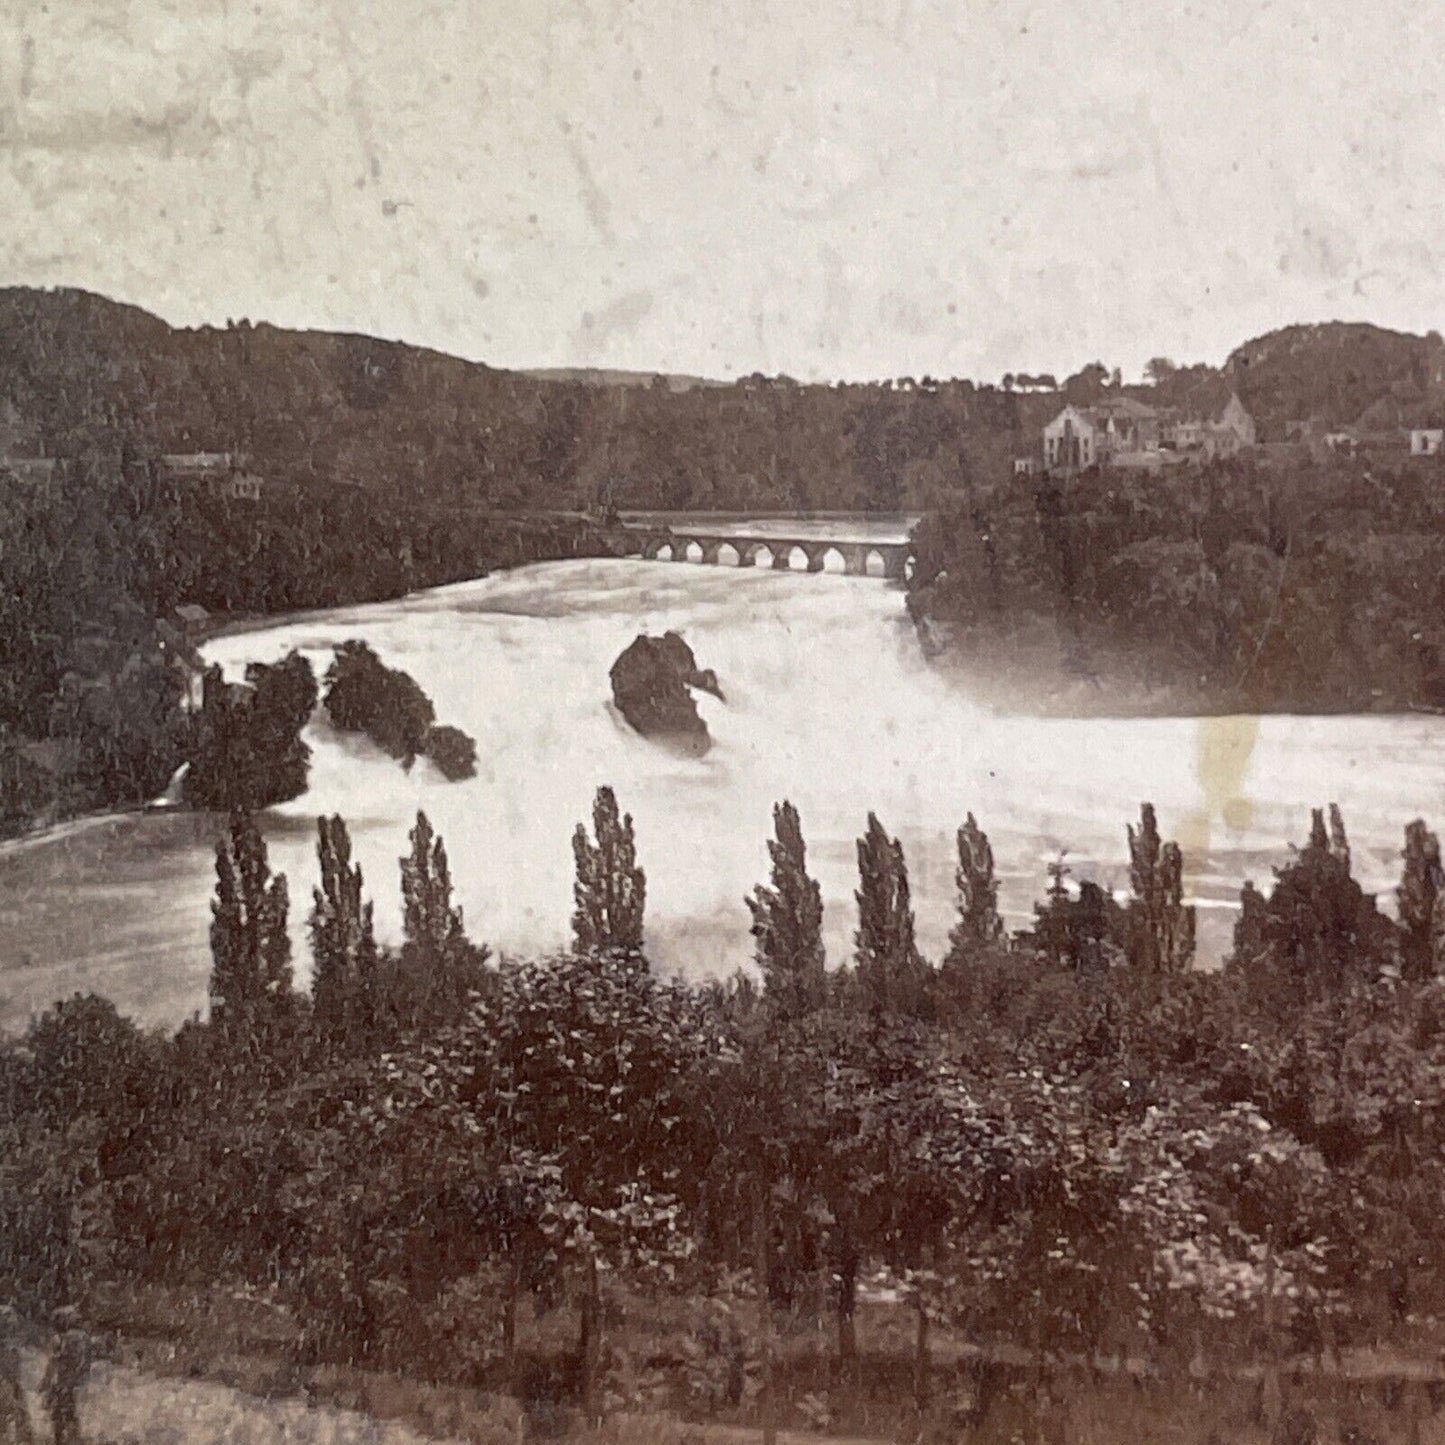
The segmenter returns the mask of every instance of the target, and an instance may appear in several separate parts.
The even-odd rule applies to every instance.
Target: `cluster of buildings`
[[[1014,460],[1014,473],[1021,476],[1042,472],[1064,474],[1100,467],[1160,472],[1170,468],[1249,453],[1267,464],[1352,455],[1445,460],[1445,411],[1377,404],[1354,425],[1340,425],[1319,417],[1286,423],[1283,437],[1260,438],[1255,421],[1235,391],[1221,378],[1199,387],[1181,406],[1157,406],[1118,391],[1107,391],[1091,404],[1067,403],[1042,427],[1039,450]]]
[[[1232,388],[1222,382],[1199,388],[1183,406],[1159,407],[1124,394],[1106,394],[1090,404],[1067,403],[1043,428],[1041,454],[1015,460],[1015,473],[1079,471],[1098,466],[1157,471],[1191,463],[1233,457],[1257,444],[1256,423]]]

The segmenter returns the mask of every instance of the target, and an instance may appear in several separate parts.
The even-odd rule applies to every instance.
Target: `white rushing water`
[[[348,819],[384,939],[396,937],[399,915],[397,862],[418,807],[445,837],[470,933],[506,953],[543,951],[565,943],[571,906],[571,833],[604,782],[633,816],[648,883],[647,943],[657,966],[694,975],[722,975],[751,958],[745,895],[766,874],[772,803],[788,797],[800,808],[812,866],[823,887],[830,958],[847,957],[854,923],[855,841],[871,808],[906,845],[924,950],[941,953],[953,913],[954,830],[971,809],[994,841],[1005,907],[1018,923],[1044,890],[1046,865],[1065,848],[1075,876],[1127,888],[1124,828],[1145,798],[1157,804],[1162,831],[1184,842],[1206,955],[1227,947],[1230,906],[1244,876],[1265,880],[1307,830],[1309,805],[1342,804],[1362,882],[1385,892],[1395,883],[1403,824],[1417,814],[1445,822],[1445,719],[1428,716],[1129,720],[1002,717],[987,712],[923,661],[898,589],[872,579],[608,559],[536,566],[390,603],[317,616],[215,641],[205,651],[231,673],[299,647],[324,671],[333,643],[358,636],[419,681],[445,721],[475,736],[481,765],[475,780],[448,784],[423,761],[409,773],[364,742],[313,723],[310,792],[263,818],[274,867],[289,875],[299,974],[304,973],[303,923],[315,875],[314,816],[335,811]],[[0,992],[12,1021],[75,988],[95,988],[142,1017],[170,1023],[203,1005],[215,819],[130,816],[0,854]],[[699,698],[715,744],[704,759],[681,759],[635,736],[612,710],[607,669],[636,633],[679,629],[722,684],[728,702]]]

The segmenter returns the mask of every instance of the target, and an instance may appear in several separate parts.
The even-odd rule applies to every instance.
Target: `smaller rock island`
[[[670,631],[657,638],[641,633],[617,658],[610,671],[614,703],[631,727],[641,735],[693,756],[705,755],[713,741],[689,689],[698,689],[725,701],[714,670],[699,668],[693,651],[680,634]]]

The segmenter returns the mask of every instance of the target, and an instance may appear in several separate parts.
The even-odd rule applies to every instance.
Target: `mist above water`
[[[535,566],[390,603],[323,615],[214,641],[205,651],[233,674],[299,646],[323,672],[335,642],[361,636],[392,666],[410,671],[435,702],[439,720],[462,727],[478,741],[479,776],[449,784],[423,760],[409,772],[359,738],[335,734],[319,715],[308,735],[314,752],[309,793],[262,818],[274,867],[289,875],[299,975],[304,973],[304,921],[315,876],[314,816],[336,812],[347,818],[384,939],[399,933],[398,860],[419,807],[445,838],[470,934],[505,953],[532,953],[565,945],[571,909],[571,833],[604,783],[633,816],[648,884],[647,947],[658,968],[695,975],[724,975],[752,958],[744,896],[766,875],[772,804],[789,797],[800,809],[812,870],[822,883],[829,960],[841,963],[852,950],[857,839],[871,810],[905,843],[924,952],[941,955],[954,912],[955,829],[970,810],[993,839],[1005,911],[1020,924],[1046,886],[1046,865],[1065,849],[1073,876],[1127,889],[1126,826],[1146,798],[1157,805],[1162,832],[1184,843],[1189,880],[1201,904],[1202,953],[1217,956],[1228,945],[1229,909],[1246,875],[1264,881],[1307,831],[1309,805],[1342,804],[1361,881],[1372,890],[1393,887],[1404,823],[1420,814],[1440,820],[1443,719],[1428,716],[1229,719],[1050,719],[993,715],[923,661],[898,590],[876,579],[601,559]],[[75,988],[94,988],[147,1017],[171,1023],[204,1004],[215,819],[132,817],[0,856],[0,991],[15,1018]],[[715,743],[704,759],[680,758],[636,736],[612,709],[607,669],[638,632],[683,632],[704,668],[715,668],[728,702],[698,697]]]

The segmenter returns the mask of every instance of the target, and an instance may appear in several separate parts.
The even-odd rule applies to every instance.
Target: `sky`
[[[1219,363],[1240,341],[1288,322],[1352,319],[1423,332],[1445,314],[1445,78],[1429,2],[1132,0],[670,0],[0,0],[0,284],[72,285],[100,291],[186,325],[237,319],[375,333],[510,367],[586,366],[733,376],[759,371],[810,379],[1066,373],[1095,358],[1135,376],[1151,355]]]

